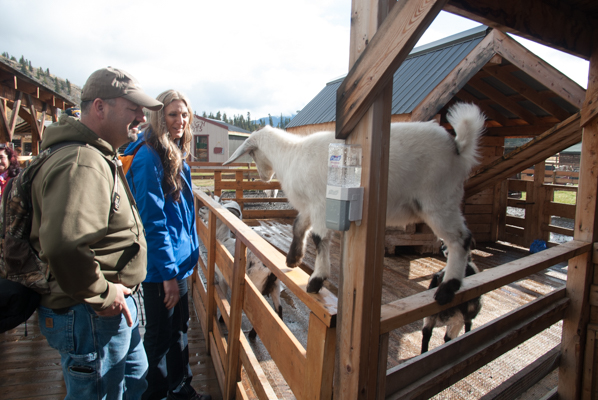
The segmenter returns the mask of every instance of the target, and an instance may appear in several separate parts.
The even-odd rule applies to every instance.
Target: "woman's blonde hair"
[[[149,128],[146,130],[145,137],[146,142],[157,152],[161,160],[164,172],[164,178],[162,184],[165,195],[170,194],[174,201],[179,201],[183,183],[181,177],[181,173],[183,166],[183,159],[189,154],[192,138],[191,125],[193,118],[193,112],[189,100],[183,93],[173,90],[168,90],[158,95],[156,99],[165,105],[160,111],[151,111],[149,117]],[[165,110],[168,105],[176,100],[180,100],[184,102],[189,112],[189,121],[178,144],[172,140],[166,126],[165,115]]]

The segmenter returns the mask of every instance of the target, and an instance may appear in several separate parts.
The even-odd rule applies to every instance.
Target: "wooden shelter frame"
[[[208,247],[208,261],[202,268],[207,284],[194,274],[193,297],[203,308],[198,309],[225,397],[246,397],[239,380],[242,363],[260,399],[274,396],[239,331],[242,312],[263,326],[255,326],[273,351],[272,357],[297,398],[330,398],[333,387],[335,399],[405,399],[430,397],[559,321],[563,321],[561,344],[519,373],[523,375],[536,374],[559,365],[559,386],[545,398],[586,399],[597,398],[598,328],[598,245],[595,238],[598,231],[598,59],[597,6],[584,0],[566,1],[570,8],[545,0],[531,0],[531,9],[551,15],[563,32],[540,21],[513,0],[497,4],[489,0],[353,0],[349,73],[337,93],[336,137],[362,146],[362,185],[365,189],[362,223],[343,234],[338,300],[325,290],[317,295],[303,293],[308,279],[303,271],[286,269],[283,257],[250,229],[228,215],[203,194],[196,192],[197,207],[204,205],[212,211],[207,225],[197,224],[201,239]],[[489,136],[536,136],[530,143],[481,167],[466,183],[466,199],[484,190],[505,187],[506,178],[529,167],[542,165],[546,158],[582,139],[582,150],[574,240],[466,278],[451,305],[438,306],[431,290],[381,305],[382,277],[385,236],[385,215],[388,178],[388,152],[392,75],[442,8],[497,28],[414,110],[409,120],[432,120],[454,98],[477,103],[497,124],[488,127]],[[567,260],[569,264],[566,285],[440,347],[387,371],[389,332]],[[311,310],[308,344],[306,350],[297,344],[244,274],[247,248],[256,254]],[[589,90],[584,91],[520,46],[509,45],[501,28],[590,59]],[[522,70],[582,110],[572,114],[562,111],[511,77],[502,60]],[[484,83],[483,76],[494,76],[508,85],[517,86],[522,95],[551,115],[540,119]],[[234,261],[215,239],[215,220],[221,219],[238,237]],[[475,76],[471,85],[517,117],[513,120],[502,117],[484,102],[461,89]],[[233,288],[230,304],[214,285],[214,265],[223,266],[225,278]],[[229,330],[227,339],[216,320],[216,308],[220,309]],[[542,192],[544,176],[539,170],[529,187]],[[236,174],[234,189],[242,196],[242,174]],[[590,11],[577,20],[579,9],[586,6]],[[274,343],[281,343],[286,356],[282,357]],[[334,386],[330,365],[334,353]],[[534,215],[542,215],[541,209],[533,209]]]
[[[563,331],[559,369],[558,399],[592,398],[596,395],[595,370],[596,362],[595,339],[594,310],[597,305],[590,295],[593,290],[596,247],[598,181],[596,177],[598,165],[598,117],[598,40],[596,7],[584,1],[555,5],[549,1],[533,0],[531,4],[513,1],[502,2],[465,0],[460,1],[432,0],[379,1],[355,0],[352,9],[350,71],[337,93],[336,137],[351,143],[362,144],[362,185],[366,188],[362,226],[354,226],[344,235],[339,297],[335,398],[424,398],[437,392],[430,388],[443,380],[447,383],[460,377],[449,370],[465,371],[473,366],[471,360],[492,359],[501,347],[512,348],[514,338],[563,317]],[[389,330],[447,308],[438,306],[428,292],[382,306],[380,300],[388,167],[388,147],[392,75],[439,12],[445,7],[452,12],[569,52],[590,60],[589,86],[581,112],[547,132],[543,139],[555,132],[563,133],[571,124],[583,128],[581,171],[574,242],[551,249],[538,257],[530,256],[515,265],[506,264],[489,273],[466,279],[454,302],[458,303],[473,298],[494,288],[563,260],[569,260],[567,289],[542,299],[543,305],[531,304],[523,308],[519,316],[501,318],[502,328],[508,328],[511,338],[492,343],[491,335],[477,339],[476,343],[487,348],[487,352],[479,351],[467,361],[456,358],[459,341],[446,346],[444,356],[440,350],[415,359],[422,366],[407,370],[405,365],[394,371],[385,371]],[[432,117],[437,110],[432,103],[426,110],[418,110],[421,119]],[[485,173],[495,175],[492,182],[497,183],[503,167],[490,168]],[[520,154],[496,163],[522,163]],[[551,15],[551,25],[539,16]],[[468,195],[476,192],[469,182]],[[594,13],[579,11],[585,6]],[[535,17],[529,10],[542,12]],[[520,329],[514,326],[516,322],[524,324]]]
[[[0,112],[2,116],[0,120],[0,143],[6,143],[12,141],[18,115],[31,126],[32,140],[32,155],[37,155],[39,151],[39,143],[42,139],[45,126],[44,122],[47,115],[51,115],[52,121],[56,122],[58,118],[58,109],[64,110],[76,104],[32,78],[13,68],[4,62],[0,62]],[[12,110],[9,115],[8,109]]]

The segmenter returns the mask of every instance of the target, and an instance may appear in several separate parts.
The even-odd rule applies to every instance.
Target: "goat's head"
[[[264,133],[261,131],[256,131],[243,143],[223,165],[230,164],[242,156],[248,153],[252,157],[256,164],[260,178],[263,182],[269,182],[272,178],[275,172],[269,159],[265,152],[260,149],[260,136]]]

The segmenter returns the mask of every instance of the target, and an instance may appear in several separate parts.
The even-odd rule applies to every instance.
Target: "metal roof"
[[[251,132],[220,120],[213,119],[199,116],[196,113],[194,117],[195,118],[203,119],[217,125],[221,125],[225,127],[229,132],[236,132],[246,134],[250,134]]]
[[[482,25],[477,27],[413,49],[406,59],[395,73],[393,81],[392,114],[402,114],[409,113],[455,68],[457,64],[463,60],[486,35],[489,28]],[[327,83],[324,89],[313,99],[292,119],[287,128],[335,121],[336,115],[336,93],[344,78],[344,76]]]

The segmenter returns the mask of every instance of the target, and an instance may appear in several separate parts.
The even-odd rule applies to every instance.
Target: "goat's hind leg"
[[[293,239],[288,253],[286,259],[287,266],[293,268],[298,266],[302,261],[305,251],[305,239],[307,233],[311,227],[311,222],[308,216],[299,213],[296,218],[293,224]]]

